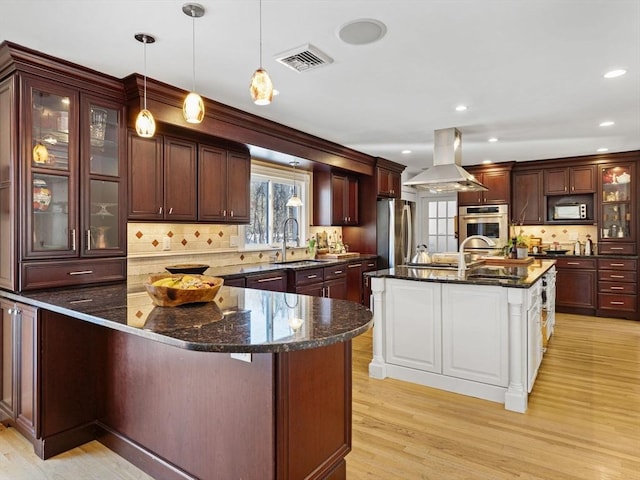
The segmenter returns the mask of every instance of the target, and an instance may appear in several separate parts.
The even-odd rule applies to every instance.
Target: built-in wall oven
[[[474,235],[482,235],[491,238],[495,242],[497,247],[500,248],[508,244],[509,236],[508,205],[484,205],[480,206],[467,206],[459,207],[458,224],[458,235],[459,243],[468,237]],[[482,240],[472,240],[467,244],[466,248],[470,250],[481,249],[486,249],[487,245]]]

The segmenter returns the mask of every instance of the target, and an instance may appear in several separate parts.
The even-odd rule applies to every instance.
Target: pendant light
[[[147,91],[146,68],[146,45],[155,42],[155,38],[149,34],[139,33],[134,36],[137,41],[143,43],[144,47],[144,97],[143,108],[139,113],[136,119],[135,125],[137,134],[141,137],[148,138],[153,137],[156,128],[155,121],[152,114],[147,108]]]
[[[260,49],[260,66],[254,73],[251,79],[250,88],[251,97],[256,105],[267,105],[271,103],[273,95],[273,84],[267,72],[262,67],[262,0],[259,0],[259,27]]]
[[[302,200],[298,197],[296,193],[295,172],[295,167],[300,163],[296,160],[289,163],[293,168],[293,195],[289,199],[286,204],[287,207],[299,207],[303,206]]]
[[[192,59],[193,81],[192,90],[185,99],[183,105],[183,115],[185,120],[189,123],[200,123],[204,120],[205,111],[204,102],[200,95],[195,92],[195,19],[204,16],[205,9],[201,4],[189,3],[182,6],[182,10],[186,15],[192,18]]]

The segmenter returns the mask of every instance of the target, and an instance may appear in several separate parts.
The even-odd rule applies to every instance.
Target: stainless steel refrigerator
[[[377,199],[377,243],[378,265],[379,269],[391,268],[399,265],[406,264],[410,261],[415,249],[414,232],[415,202],[393,199]]]

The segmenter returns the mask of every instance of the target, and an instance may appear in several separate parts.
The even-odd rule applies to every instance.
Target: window
[[[303,246],[306,238],[307,220],[309,174],[296,169],[296,191],[303,203],[303,208],[287,207],[286,203],[293,193],[293,175],[291,171],[259,165],[252,164],[250,191],[250,224],[244,226],[244,235],[240,234],[244,241],[245,248],[262,248],[277,244],[281,244],[283,240],[283,226],[286,219],[292,217],[297,220],[299,227],[298,232],[293,225],[288,228],[289,234],[288,238],[293,241],[289,244],[294,246],[296,237],[300,240],[298,245]]]

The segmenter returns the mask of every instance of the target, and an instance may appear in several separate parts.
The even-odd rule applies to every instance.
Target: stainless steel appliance
[[[497,248],[501,248],[509,243],[508,205],[484,205],[482,206],[467,206],[459,207],[458,226],[459,224],[458,236],[459,244],[472,235],[482,235],[492,239],[496,244]],[[486,250],[487,246],[483,241],[472,240],[465,246],[465,250]]]
[[[553,220],[578,220],[587,218],[587,205],[583,203],[566,203],[564,204],[556,204],[554,207]]]
[[[410,201],[391,199],[378,199],[377,204],[377,242],[378,268],[383,269],[409,263],[410,257],[414,251],[414,231],[415,203]]]

